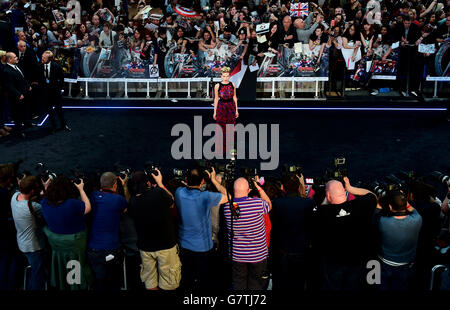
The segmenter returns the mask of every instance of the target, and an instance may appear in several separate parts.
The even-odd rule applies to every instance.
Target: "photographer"
[[[120,227],[120,219],[121,213],[126,212],[127,206],[127,202],[130,198],[127,185],[128,179],[128,175],[123,179],[110,172],[106,172],[101,175],[100,181],[101,189],[93,192],[91,196],[92,208],[92,222],[88,242],[88,258],[95,275],[94,290],[119,290],[121,286],[121,274],[123,259],[123,252],[121,248],[119,235]],[[119,179],[122,184],[125,198],[117,193]]]
[[[16,230],[14,224],[11,208],[11,198],[13,194],[14,166],[11,162],[7,164],[0,164],[0,291],[11,290],[16,288],[17,282],[17,277],[19,261],[22,255],[17,246]]]
[[[91,211],[91,204],[84,190],[84,182],[81,180],[79,184],[75,184],[65,176],[59,176],[54,179],[46,182],[47,187],[45,193],[45,197],[41,202],[43,214],[47,225],[44,229],[50,245],[52,249],[52,256],[51,277],[50,286],[56,288],[64,290],[77,288],[86,289],[90,280],[90,270],[87,263],[87,233],[84,216]],[[57,275],[67,273],[67,263],[74,259],[80,262],[82,272],[80,285],[71,285],[70,287],[65,278],[61,279]],[[79,193],[80,200],[76,199]]]
[[[45,240],[42,233],[42,229],[39,225],[37,218],[42,216],[42,206],[33,200],[41,194],[40,185],[38,179],[34,176],[28,176],[19,181],[19,191],[14,194],[11,200],[11,208],[14,221],[17,232],[17,243],[20,251],[24,253],[31,268],[31,275],[29,287],[23,289],[38,290],[44,290],[46,281],[46,257]]]
[[[303,291],[305,287],[305,279],[308,250],[310,243],[310,232],[314,203],[312,199],[305,198],[304,192],[305,184],[304,186],[303,175],[299,176],[292,174],[288,174],[282,178],[283,187],[286,192],[286,196],[273,200],[273,209],[272,224],[273,226],[272,235],[275,263],[273,282],[274,289],[289,290],[293,289]]]
[[[331,180],[326,185],[326,197],[324,203],[318,207],[315,216],[315,241],[312,245],[317,248],[322,264],[322,289],[329,290],[360,290],[365,280],[364,268],[371,255],[370,251],[373,243],[371,239],[371,225],[374,211],[377,204],[376,196],[368,190],[351,186],[348,178],[344,176],[343,181]],[[347,193],[357,196],[354,200],[348,201]]]
[[[266,289],[268,282],[267,260],[268,256],[268,248],[264,217],[272,208],[272,204],[270,199],[259,184],[259,177],[253,180],[254,186],[262,198],[252,198],[248,197],[251,191],[248,181],[244,178],[237,179],[234,183],[234,189],[233,214],[228,202],[224,208],[224,213],[228,229],[232,244],[231,254],[232,260],[232,290],[262,290]]]
[[[135,223],[138,237],[137,245],[140,251],[142,262],[141,279],[145,284],[146,290],[156,290],[160,288],[164,290],[173,290],[178,288],[181,275],[181,265],[178,253],[178,249],[174,223],[171,214],[171,210],[174,206],[174,200],[173,196],[165,187],[162,182],[162,175],[159,170],[156,170],[158,175],[152,174],[153,181],[158,187],[152,187],[152,184],[144,172],[141,171],[134,173],[130,185],[133,195],[130,201],[129,212]]]
[[[176,190],[175,197],[175,201],[179,217],[179,241],[181,249],[180,257],[183,265],[182,274],[182,287],[189,289],[194,288],[194,283],[197,279],[198,286],[202,289],[208,288],[208,282],[211,251],[213,247],[212,235],[211,212],[211,208],[224,203],[228,201],[225,188],[217,182],[215,169],[212,167],[212,173],[206,172],[212,183],[220,193],[216,193],[207,191],[202,191],[205,181],[204,173],[199,169],[193,169],[189,171],[186,178],[187,187],[181,187]]]
[[[396,190],[387,193],[378,206],[375,218],[381,243],[378,256],[381,261],[381,279],[380,290],[405,290],[410,288],[411,282],[415,272],[414,262],[416,257],[416,251],[419,237],[419,233],[422,225],[422,218],[418,212],[408,204],[407,197],[403,192]]]
[[[435,242],[441,231],[441,221],[440,217],[441,213],[441,206],[435,199],[437,192],[432,186],[420,181],[413,181],[409,186],[409,201],[414,208],[422,217],[422,226],[420,231],[417,249],[417,262],[416,266],[418,271],[421,270],[417,275],[418,276],[417,283],[429,284],[429,271],[435,264],[433,258]],[[427,287],[421,287],[424,289]]]

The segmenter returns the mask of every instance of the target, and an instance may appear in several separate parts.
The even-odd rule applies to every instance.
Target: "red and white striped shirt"
[[[263,215],[269,213],[269,203],[259,198],[241,197],[243,198],[235,198],[234,202],[238,204],[240,217],[233,220],[233,229],[234,233],[232,255],[233,261],[247,263],[255,263],[260,262],[266,259],[268,255],[268,250],[266,238],[265,224]],[[224,213],[228,230],[228,237],[230,241],[231,217],[229,203],[227,203],[224,209]]]

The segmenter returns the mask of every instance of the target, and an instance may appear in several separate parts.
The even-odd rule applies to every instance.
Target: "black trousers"
[[[269,279],[267,269],[267,258],[266,260],[256,263],[250,263],[232,262],[232,290],[265,290],[267,287]]]
[[[29,111],[27,101],[27,96],[29,95],[24,95],[25,98],[21,100],[15,100],[17,99],[10,100],[10,108],[11,118],[13,119],[14,123],[14,132],[18,134],[21,133],[24,127],[23,124],[24,123],[29,119]]]
[[[417,49],[417,47],[411,46],[405,46],[400,48],[399,60],[397,78],[399,83],[399,87],[401,91],[405,91],[407,88],[408,78],[409,80],[409,91],[415,91],[419,90],[420,78],[421,73],[423,73],[423,63],[418,63],[419,59]]]
[[[275,263],[273,274],[273,290],[294,290],[298,292],[305,290],[305,286],[307,275],[308,267],[309,269],[307,258],[304,253],[290,253],[280,252],[274,257]]]
[[[195,252],[181,247],[180,255],[180,259],[182,264],[182,275],[181,280],[180,287],[185,290],[193,290],[195,289],[206,290],[210,288],[209,285],[210,282],[209,275],[211,260],[212,251],[202,252]]]
[[[94,290],[103,291],[107,290],[110,291],[117,291],[121,288],[123,281],[123,261],[124,255],[122,249],[118,248],[113,250],[100,250],[88,249],[87,253],[89,262],[95,277],[94,286]],[[113,255],[113,259],[109,261],[106,261],[106,257],[109,255]]]
[[[46,99],[47,106],[46,107],[48,115],[49,113],[49,118],[53,129],[58,129],[57,122],[57,117],[59,120],[59,128],[63,128],[66,124],[62,107],[62,100],[61,95],[59,89],[49,88],[44,88],[44,95]]]

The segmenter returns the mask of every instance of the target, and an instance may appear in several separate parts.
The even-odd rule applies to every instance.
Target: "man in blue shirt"
[[[216,193],[202,190],[201,189],[205,183],[203,172],[198,169],[194,169],[189,172],[186,179],[188,187],[178,188],[175,194],[175,202],[177,207],[179,218],[179,242],[181,249],[182,275],[181,282],[181,286],[188,289],[192,289],[195,281],[197,280],[199,288],[208,288],[208,267],[210,259],[210,252],[213,247],[210,208],[227,202],[226,189],[216,181],[216,173],[213,167],[211,174],[207,172],[208,176],[213,184],[220,193]]]
[[[392,191],[385,196],[383,205],[388,205],[385,209],[389,208],[388,213],[380,211],[381,207],[380,204],[377,208],[376,220],[381,242],[381,246],[379,250],[378,256],[381,262],[381,283],[379,287],[380,290],[405,290],[411,287],[411,282],[415,272],[415,267],[416,253],[419,236],[422,224],[422,217],[417,211],[408,204],[406,195],[399,191]]]
[[[101,187],[101,191],[94,191],[91,196],[92,210],[92,223],[88,240],[88,258],[95,275],[95,280],[94,289],[99,290],[119,290],[121,286],[121,269],[123,261],[123,254],[120,245],[119,235],[120,227],[120,216],[122,212],[126,212],[127,202],[129,195],[127,185],[127,176],[125,179],[119,178],[124,188],[125,196],[127,199],[117,193],[117,178],[115,174],[110,172],[106,172],[101,177],[100,181]]]

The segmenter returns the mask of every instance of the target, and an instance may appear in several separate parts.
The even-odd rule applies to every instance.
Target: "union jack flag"
[[[308,15],[308,3],[292,3],[290,7],[290,16],[297,17],[307,17]]]

